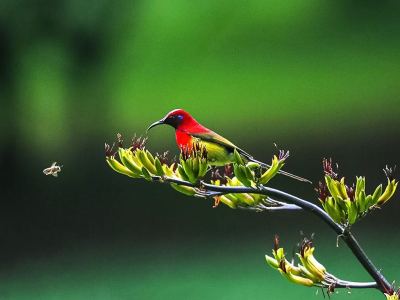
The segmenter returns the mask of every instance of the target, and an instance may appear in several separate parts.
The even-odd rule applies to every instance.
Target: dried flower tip
[[[302,257],[305,257],[305,253],[310,249],[314,246],[313,245],[312,240],[309,239],[305,237],[302,242],[300,248],[300,253]]]
[[[119,148],[123,148],[123,139],[122,134],[118,133],[116,134],[117,138],[117,144]]]
[[[336,286],[336,284],[337,283],[333,282],[328,286],[327,291],[328,295],[333,294],[335,290]]]
[[[105,156],[107,157],[111,157],[115,155],[115,151],[113,149],[115,145],[115,144],[114,142],[112,146],[108,145],[110,144],[105,143]]]
[[[355,186],[353,182],[353,185],[349,187],[350,186],[345,185],[346,190],[348,197],[351,201],[354,201],[355,199]]]
[[[207,155],[208,155],[206,147],[201,144],[198,142],[197,142],[193,144],[194,151],[193,155],[196,156],[197,156],[203,159],[207,159]]]
[[[171,159],[168,157],[169,153],[169,151],[166,151],[161,154],[157,153],[156,154],[155,156],[158,158],[161,163],[161,164],[165,164],[168,165],[173,163],[174,161],[175,163],[175,157]]]
[[[224,176],[231,178],[232,178],[233,174],[233,165],[231,164],[226,164],[224,167]]]
[[[281,259],[283,260],[280,260],[279,264],[279,268],[285,273],[287,273],[287,272],[286,266],[285,259]]]
[[[218,168],[214,168],[216,169],[212,170],[211,175],[211,179],[215,181],[218,180],[223,180],[224,178],[220,173],[219,169]]]
[[[318,197],[321,201],[325,201],[327,197],[329,197],[330,194],[325,182],[319,181],[318,186],[318,187],[314,189],[317,193]]]
[[[221,185],[222,184],[226,184],[227,182],[227,178],[232,178],[233,176],[233,168],[231,164],[228,164],[224,166],[223,169],[219,168],[213,168],[211,172],[211,178],[213,181],[220,180]]]
[[[201,157],[204,159],[207,159],[208,157],[208,153],[206,147],[203,147],[202,153]]]
[[[220,201],[221,197],[222,196],[215,196],[214,199],[214,205],[211,207],[215,208],[219,206],[221,199]]]
[[[281,160],[285,160],[290,156],[290,152],[288,151],[283,150],[279,150],[278,159]]]
[[[325,157],[323,160],[323,166],[324,174],[331,177],[331,178],[336,179],[338,178],[338,173],[335,173],[332,166],[332,158],[326,159]],[[338,168],[338,164],[336,164],[336,171]]]
[[[387,164],[383,170],[383,173],[384,171],[386,177],[391,181],[395,178],[394,177],[393,175],[396,169],[396,165],[392,168],[388,167],[388,166]]]
[[[193,157],[198,157],[203,159],[207,159],[208,154],[205,146],[202,145],[198,142],[196,142],[189,146],[184,146],[180,147],[180,151],[182,159],[185,161]]]
[[[136,137],[136,133],[132,139],[132,143],[131,146],[132,150],[136,150],[139,149],[143,150],[145,148],[146,140],[147,142],[147,137],[141,137],[143,136]]]
[[[199,152],[201,150],[201,146],[200,143],[194,143],[194,150],[195,152]]]
[[[185,161],[190,158],[190,152],[187,146],[184,146],[180,147],[180,150],[181,158]]]
[[[274,249],[276,253],[279,248],[279,235],[277,234],[275,234],[274,239]]]

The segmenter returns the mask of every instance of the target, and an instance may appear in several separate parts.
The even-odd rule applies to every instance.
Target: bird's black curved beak
[[[162,119],[153,123],[147,128],[146,132],[147,132],[152,128],[156,126],[165,124],[164,121],[166,120]]]

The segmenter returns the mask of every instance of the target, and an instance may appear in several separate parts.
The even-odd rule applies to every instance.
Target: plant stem
[[[152,179],[161,180],[167,182],[171,182],[200,189],[204,189],[207,191],[211,191],[218,192],[219,195],[231,193],[247,193],[260,194],[279,199],[287,203],[293,204],[301,208],[314,214],[324,221],[332,229],[340,236],[356,257],[365,269],[375,281],[376,283],[375,287],[379,289],[383,293],[387,293],[392,290],[392,287],[388,280],[384,277],[368,257],[351,232],[346,228],[337,223],[322,209],[318,206],[310,202],[285,192],[261,185],[256,188],[240,186],[218,186],[200,181],[200,185],[195,185],[189,182],[178,179],[167,177],[155,177]]]
[[[280,199],[297,205],[313,213],[319,217],[329,225],[341,237],[366,270],[376,282],[380,291],[387,292],[391,289],[391,285],[372,262],[367,255],[353,235],[350,231],[333,221],[333,220],[328,214],[315,204],[309,202],[289,194],[272,188],[264,187],[263,190],[265,190],[267,195],[271,195]]]
[[[362,265],[375,281],[377,283],[377,287],[381,292],[386,293],[392,290],[391,284],[389,282],[380,272],[368,257],[351,232],[335,222],[326,212],[316,205],[312,203],[295,196],[273,188],[262,186],[257,189],[242,187],[215,186],[203,182],[203,186],[207,189],[213,191],[218,191],[226,193],[255,193],[267,195],[298,206],[316,215],[329,225],[344,241]]]
[[[339,280],[335,282],[335,288],[360,288],[358,289],[367,288],[378,288],[377,283],[375,282],[355,282]]]

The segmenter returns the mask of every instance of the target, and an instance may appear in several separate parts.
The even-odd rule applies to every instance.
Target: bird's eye
[[[177,119],[179,120],[183,120],[183,116],[181,115],[177,115]]]

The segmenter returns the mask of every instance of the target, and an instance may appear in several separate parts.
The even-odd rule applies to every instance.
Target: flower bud
[[[112,156],[106,158],[106,161],[111,168],[115,171],[121,174],[126,175],[133,178],[138,178],[141,176],[135,173],[134,173],[126,167],[123,165],[113,157]]]
[[[236,177],[243,185],[248,187],[255,186],[254,179],[254,175],[252,175],[252,171],[250,169],[243,165],[240,165],[236,163],[233,164],[234,168],[234,173]]]
[[[174,183],[171,183],[171,187],[175,189],[175,190],[188,196],[194,196],[196,193],[195,189],[191,187],[179,185]]]
[[[190,182],[194,184],[198,182],[198,180],[204,177],[207,172],[208,168],[207,157],[207,152],[205,147],[200,145],[199,143],[195,143],[190,149],[182,148],[180,158],[180,164],[182,167],[181,173],[180,171],[181,176],[185,178],[185,180]],[[184,175],[182,174],[182,170],[186,174]]]
[[[260,177],[258,182],[263,185],[269,182],[279,171],[284,165],[285,159],[286,161],[287,156],[282,156],[282,158],[280,159],[275,155],[274,155],[272,160],[271,165]]]
[[[388,182],[384,192],[383,193],[378,199],[377,202],[378,205],[381,205],[388,201],[393,195],[395,193],[398,183],[395,179],[392,180],[388,179]]]
[[[324,280],[326,273],[326,268],[316,260],[313,254],[315,249],[312,244],[312,240],[304,239],[301,246],[300,251],[301,252],[297,254],[303,266],[314,276],[320,281]]]

